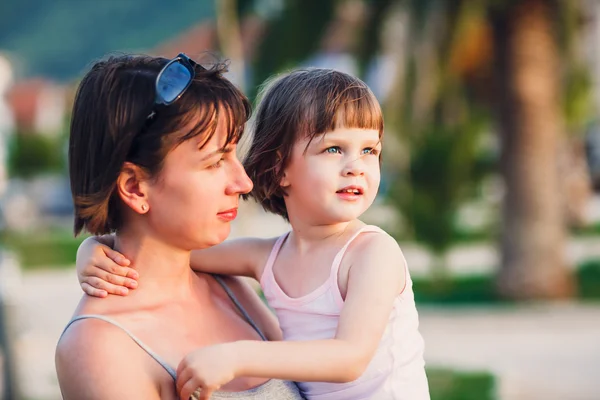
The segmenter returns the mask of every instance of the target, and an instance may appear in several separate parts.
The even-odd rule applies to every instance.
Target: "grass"
[[[493,277],[486,275],[473,275],[471,276],[458,276],[447,279],[417,278],[413,278],[413,291],[415,295],[415,301],[421,303],[441,303],[449,305],[455,304],[478,303],[495,303],[500,301],[494,290],[494,284]]]
[[[491,400],[496,399],[496,380],[493,374],[483,371],[473,371],[471,372],[437,368],[427,368],[427,373],[429,384],[431,400]]]

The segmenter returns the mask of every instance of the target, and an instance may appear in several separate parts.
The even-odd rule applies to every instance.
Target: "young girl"
[[[323,69],[295,70],[277,78],[267,85],[258,109],[252,143],[244,166],[255,184],[251,194],[266,210],[280,215],[291,223],[291,231],[275,239],[246,238],[228,241],[211,248],[192,252],[191,265],[195,270],[253,277],[259,281],[268,303],[276,312],[283,334],[284,342],[241,341],[202,348],[187,356],[179,365],[177,384],[183,400],[199,387],[204,397],[238,375],[296,380],[306,398],[313,400],[368,399],[380,400],[391,399],[421,400],[429,398],[423,355],[424,345],[418,330],[418,316],[413,297],[411,279],[402,253],[396,241],[378,227],[366,225],[358,219],[374,202],[380,182],[380,157],[383,120],[381,109],[373,94],[361,80],[340,72]],[[78,252],[79,278],[86,293],[102,297],[110,293],[127,294],[126,287],[135,288],[136,273],[122,256],[110,249],[113,240],[109,237],[87,239]]]

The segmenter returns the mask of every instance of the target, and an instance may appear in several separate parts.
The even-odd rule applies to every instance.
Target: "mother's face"
[[[227,131],[224,113],[221,112],[216,131],[210,141],[200,149],[203,137],[195,137],[180,144],[166,156],[163,168],[156,180],[150,185],[148,195],[149,212],[147,216],[154,232],[167,242],[187,250],[210,247],[225,240],[230,232],[230,222],[236,217],[240,194],[248,193],[252,188],[252,183],[237,157],[235,144],[226,144]]]

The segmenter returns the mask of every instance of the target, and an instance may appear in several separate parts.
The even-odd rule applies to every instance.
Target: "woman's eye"
[[[220,160],[213,164],[208,167],[210,168],[217,168],[221,167],[224,161],[224,158],[221,158]]]
[[[328,148],[324,151],[327,153],[333,154],[337,154],[341,153],[341,148],[338,146],[333,146]]]

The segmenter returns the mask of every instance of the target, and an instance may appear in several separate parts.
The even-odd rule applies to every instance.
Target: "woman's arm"
[[[67,400],[111,400],[115,399],[146,400],[161,400],[159,385],[151,375],[148,368],[144,365],[146,361],[141,358],[139,352],[132,352],[131,340],[115,327],[109,326],[104,322],[90,319],[76,322],[67,331],[61,339],[57,347],[55,360],[57,373],[63,398]]]
[[[403,288],[406,280],[404,258],[396,242],[386,235],[370,234],[358,238],[352,252],[353,258],[349,273],[347,294],[335,338],[327,340],[277,342],[241,341],[200,349],[187,356],[179,367],[178,388],[206,386],[219,387],[228,376],[255,376],[300,381],[349,382],[361,376],[374,354],[388,322],[394,301]],[[219,362],[212,362],[218,358]]]

